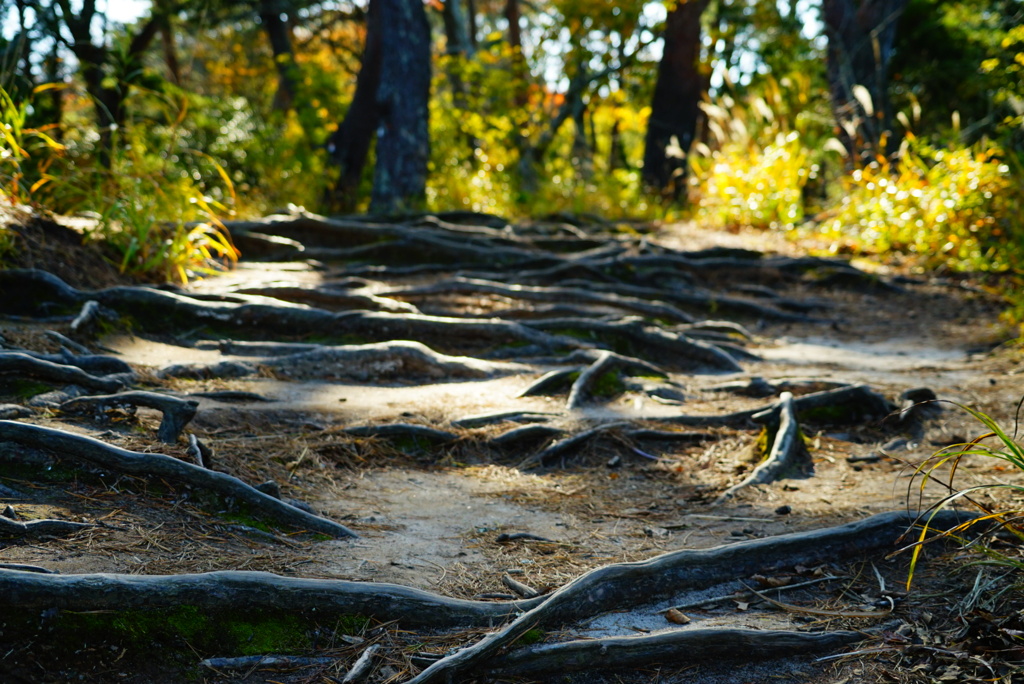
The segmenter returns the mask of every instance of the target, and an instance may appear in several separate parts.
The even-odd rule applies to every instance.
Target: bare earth
[[[520,397],[549,367],[509,357],[504,373],[476,379],[358,381],[319,379],[316,367],[292,377],[269,370],[240,378],[155,379],[166,366],[253,360],[217,350],[216,340],[114,329],[86,345],[132,364],[156,389],[199,400],[198,414],[187,429],[215,449],[214,466],[252,484],[275,479],[285,496],[302,501],[361,535],[355,540],[320,540],[285,529],[256,530],[250,520],[204,505],[187,491],[135,478],[74,473],[44,480],[37,471],[0,468],[0,483],[25,497],[0,496],[23,519],[55,518],[103,523],[68,537],[0,541],[0,563],[31,564],[62,573],[176,574],[228,569],[263,570],[289,576],[399,583],[462,599],[508,593],[503,574],[543,592],[559,588],[593,568],[686,548],[704,549],[746,540],[838,525],[882,512],[918,508],[944,494],[940,486],[921,490],[913,468],[941,447],[977,437],[981,426],[949,402],[911,434],[893,421],[802,425],[814,465],[814,476],[749,487],[720,505],[714,499],[756,465],[757,425],[705,428],[706,438],[692,443],[642,443],[615,432],[582,444],[544,468],[532,467],[533,446],[498,455],[487,445],[513,422],[458,429],[452,421],[500,411],[537,412],[547,424],[571,434],[601,423],[732,412],[769,405],[775,397],[749,397],[711,387],[759,376],[772,384],[801,381],[864,384],[894,402],[905,389],[928,387],[942,400],[978,408],[1009,425],[1024,388],[1017,352],[1003,346],[997,299],[928,274],[898,281],[901,291],[778,285],[784,297],[826,300],[821,322],[742,321],[754,338],[744,348],[761,360],[740,359],[741,373],[675,372],[653,392],[641,380],[613,398],[567,410],[564,395]],[[869,648],[880,646],[882,630],[931,639],[924,613],[938,616],[970,589],[977,571],[956,572],[948,557],[926,563],[911,597],[894,594],[906,579],[906,557],[880,555],[791,570],[798,579],[833,576],[839,578],[778,596],[780,601],[836,613],[788,612],[750,596],[686,610],[687,626],[671,624],[655,606],[601,616],[546,637],[560,640],[703,627],[866,630]],[[54,657],[48,648],[3,634],[2,681],[180,681],[186,671],[193,681],[339,682],[360,650],[352,644],[331,642],[337,662],[283,672],[252,668],[232,672],[196,667],[207,651],[182,656],[176,673],[123,645],[83,645]],[[819,660],[814,656],[746,664],[682,663],[599,673],[534,678],[529,681],[630,682],[779,682],[938,681],[958,662],[893,650],[885,655]],[[141,407],[135,416],[112,414],[104,424],[38,409],[28,422],[86,433],[126,448],[184,456],[186,444],[162,445],[152,437],[160,414]],[[315,263],[243,263],[236,271],[193,284],[191,293],[219,296],[258,286],[319,286],[329,271]],[[718,245],[797,255],[796,247],[759,235],[711,233],[686,226],[663,227],[655,239],[676,249],[697,250]],[[454,430],[457,440],[438,446],[347,435],[343,428],[398,423]],[[360,637],[388,645],[368,681],[405,681],[411,674],[406,654],[417,650],[386,629],[370,628]],[[58,347],[41,332],[67,325],[11,319],[1,329],[6,345],[50,352]],[[441,302],[447,310],[505,310],[511,302],[496,295],[460,295]],[[1014,477],[985,463],[966,463],[957,478],[961,487]],[[424,284],[432,278],[417,274],[374,281],[369,290]],[[898,596],[891,613],[876,619],[843,616],[882,604],[884,596]],[[751,578],[704,590],[703,596],[729,596]],[[208,398],[202,392],[252,392],[264,398]],[[434,650],[461,647],[473,639],[438,639]],[[498,535],[534,535],[505,542]]]

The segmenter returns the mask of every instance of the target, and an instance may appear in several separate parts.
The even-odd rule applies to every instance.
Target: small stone
[[[775,514],[780,515],[786,515],[791,514],[792,510],[791,506],[787,505],[782,505],[775,509]]]

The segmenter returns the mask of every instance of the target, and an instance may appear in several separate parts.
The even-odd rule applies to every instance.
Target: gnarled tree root
[[[452,356],[441,354],[418,342],[405,340],[362,345],[325,346],[284,356],[263,360],[261,364],[288,377],[349,378],[364,381],[370,380],[385,381],[394,379],[411,381],[417,378],[441,379],[450,378],[482,378],[497,374],[501,371],[510,372],[521,369],[518,365],[486,361],[464,356]]]
[[[658,328],[646,325],[638,319],[624,319],[615,323],[574,318],[523,322],[525,326],[555,334],[575,334],[602,341],[604,348],[612,349],[622,353],[627,350],[631,356],[640,356],[671,369],[689,371],[700,369],[728,372],[741,372],[742,368],[729,354],[709,344],[687,338],[684,334],[671,333]]]
[[[162,411],[162,419],[157,432],[158,439],[167,444],[174,444],[187,424],[195,417],[199,403],[194,400],[186,400],[153,392],[137,391],[131,391],[110,395],[80,397],[63,403],[60,407],[62,412],[104,411],[108,409],[126,406],[142,406]]]
[[[340,538],[359,536],[343,525],[311,514],[257,490],[233,476],[194,465],[163,454],[134,452],[110,445],[93,438],[64,431],[11,421],[0,421],[0,441],[7,441],[29,447],[53,452],[61,456],[83,460],[105,469],[135,475],[162,478],[215,492],[226,497],[231,497],[250,506],[253,511],[279,523]]]
[[[795,413],[801,420],[831,423],[851,423],[868,419],[881,419],[895,410],[895,406],[882,396],[865,385],[854,385],[803,395],[793,399]],[[779,404],[775,402],[769,406],[724,414],[716,414],[704,416],[686,415],[644,418],[647,422],[676,424],[694,427],[705,427],[729,425],[739,425],[750,422],[758,414],[773,410]]]
[[[54,383],[65,385],[74,384],[94,391],[115,392],[123,387],[122,381],[117,379],[104,378],[93,375],[75,366],[65,365],[34,357],[28,354],[17,352],[2,352],[0,356],[0,373],[13,374],[19,374]]]
[[[123,316],[131,316],[144,331],[161,332],[205,325],[215,330],[295,335],[310,334],[356,338],[369,342],[385,342],[397,339],[424,341],[442,350],[462,350],[484,347],[499,348],[511,345],[529,345],[543,351],[586,346],[574,340],[551,335],[517,323],[499,320],[469,320],[420,315],[357,311],[338,313],[296,305],[267,305],[265,298],[246,295],[233,296],[236,301],[208,301],[195,297],[143,287],[118,287],[92,292],[78,291],[51,274],[36,270],[11,269],[0,272],[0,311],[31,316],[49,305],[72,306],[88,299],[95,299]],[[103,387],[103,391],[112,392],[117,388]]]
[[[88,523],[80,523],[69,521],[50,519],[35,520],[22,522],[0,515],[0,536],[5,536],[38,538],[48,536],[55,536],[73,533],[93,526]]]
[[[757,414],[751,418],[756,420],[760,419],[770,424],[766,429],[775,433],[768,455],[744,480],[729,488],[719,496],[715,503],[719,504],[734,496],[736,492],[746,487],[761,484],[767,484],[786,477],[807,476],[813,469],[813,464],[804,442],[795,413],[793,395],[788,392],[783,392],[776,406],[765,412]]]
[[[669,663],[678,666],[691,663],[718,660],[762,660],[835,650],[865,639],[864,634],[853,631],[814,633],[787,631],[762,631],[746,629],[695,629],[674,631],[644,636],[598,638],[524,647],[490,660],[483,669],[486,675],[508,677],[536,677],[546,674],[592,670],[609,670]]]
[[[488,280],[465,278],[455,278],[449,281],[423,286],[385,292],[382,296],[404,299],[414,299],[441,294],[492,294],[514,299],[533,301],[568,302],[594,304],[648,317],[667,320],[676,323],[694,323],[693,317],[673,306],[660,301],[609,293],[598,292],[590,288],[542,287],[523,285],[509,285]]]
[[[256,613],[310,614],[325,619],[342,615],[359,615],[383,621],[399,621],[407,627],[438,629],[474,626],[487,627],[502,623],[520,610],[536,605],[539,601],[498,603],[448,598],[418,589],[393,584],[284,577],[265,572],[231,571],[173,575],[84,574],[48,575],[10,570],[0,570],[0,605],[4,612],[54,608],[71,611],[162,609],[188,605],[212,614],[242,609]]]
[[[590,571],[547,597],[542,604],[520,615],[504,628],[485,637],[475,644],[433,664],[408,682],[415,684],[459,679],[459,675],[482,668],[501,650],[511,645],[528,630],[563,625],[607,611],[651,603],[671,596],[683,588],[703,588],[723,579],[747,576],[765,568],[774,568],[890,549],[917,519],[905,513],[885,513],[834,528],[777,536],[708,549],[676,551],[641,562],[610,565]],[[946,529],[970,516],[954,511],[943,510],[936,517],[941,517],[935,528]]]

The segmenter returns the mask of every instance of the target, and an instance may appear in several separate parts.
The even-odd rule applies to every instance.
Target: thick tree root
[[[600,425],[580,432],[554,443],[542,451],[529,457],[516,467],[522,470],[540,466],[544,467],[549,465],[557,459],[571,455],[572,450],[579,448],[593,438],[607,431],[629,427],[629,422],[615,422]]]
[[[865,385],[855,385],[803,395],[793,399],[794,410],[799,420],[836,424],[857,422],[867,420],[880,420],[896,409],[890,402]],[[724,414],[701,416],[685,415],[666,417],[649,417],[642,420],[655,423],[666,423],[697,427],[740,425],[751,422],[755,415],[774,409],[778,403],[774,403],[769,406]]]
[[[116,392],[124,386],[120,379],[104,378],[93,375],[77,367],[56,363],[18,352],[1,352],[0,357],[0,374],[16,374],[34,378],[56,384],[65,385],[75,384],[93,391]]]
[[[296,286],[246,288],[235,290],[238,294],[258,295],[295,303],[304,304],[335,311],[353,309],[415,314],[420,312],[415,306],[404,302],[369,293],[363,293],[325,288],[308,288]]]
[[[494,603],[449,598],[413,588],[390,584],[284,577],[265,572],[231,571],[160,576],[113,574],[49,575],[0,570],[0,605],[4,612],[56,609],[72,611],[153,610],[189,605],[212,614],[242,609],[252,613],[308,614],[323,619],[345,615],[359,615],[385,622],[396,621],[407,627],[442,629],[471,626],[486,627],[500,624],[521,610],[536,605],[539,601]]]
[[[596,386],[605,375],[616,371],[619,365],[619,359],[611,352],[606,351],[601,353],[595,361],[581,373],[571,387],[565,407],[570,410],[581,408],[595,394]]]
[[[175,444],[184,428],[196,415],[198,402],[194,400],[185,400],[159,393],[140,391],[130,391],[112,395],[81,397],[65,402],[60,406],[60,410],[65,413],[80,412],[90,412],[102,413],[108,410],[128,406],[143,406],[161,411],[163,417],[157,432],[158,439],[167,444]]]
[[[674,631],[643,636],[598,638],[524,647],[492,659],[480,670],[488,676],[523,677],[553,676],[566,672],[610,670],[668,664],[679,667],[685,664],[724,660],[745,662],[833,651],[865,639],[863,632],[843,631],[816,633],[785,631],[761,631],[746,629],[695,629]]]
[[[93,526],[89,523],[80,523],[69,521],[50,519],[35,520],[23,522],[0,515],[0,536],[25,537],[36,539],[43,537],[67,535]]]
[[[460,680],[465,674],[483,668],[503,649],[510,646],[528,630],[557,627],[608,611],[648,604],[674,595],[685,587],[695,589],[709,586],[723,578],[747,576],[764,569],[811,563],[891,549],[917,519],[905,513],[887,513],[833,528],[760,539],[710,549],[677,551],[636,563],[622,563],[595,569],[548,596],[542,604],[521,614],[506,627],[485,637],[477,643],[435,663],[410,680],[408,684]],[[942,511],[936,529],[946,529],[969,517],[954,511]]]
[[[490,294],[516,299],[533,301],[586,303],[677,323],[693,323],[692,316],[666,303],[612,293],[603,293],[593,289],[558,287],[536,287],[524,285],[508,285],[494,281],[466,278],[457,278],[429,285],[384,292],[383,296],[408,300],[443,294],[465,294],[469,295]]]
[[[288,378],[347,379],[362,381],[383,381],[396,380],[410,382],[423,377],[435,381],[450,378],[485,378],[502,372],[509,373],[523,369],[518,365],[440,354],[421,343],[408,341],[395,341],[366,345],[324,346],[280,357],[263,360],[260,364]]]
[[[380,424],[347,428],[342,431],[346,434],[359,437],[370,437],[393,440],[410,440],[414,442],[421,440],[436,444],[445,444],[455,442],[459,437],[454,433],[420,425],[401,423],[394,424]]]
[[[132,452],[89,437],[39,426],[9,421],[0,421],[0,441],[7,441],[28,447],[50,451],[62,456],[86,461],[96,466],[118,472],[149,477],[158,477],[211,491],[247,504],[253,511],[279,523],[340,538],[359,536],[343,525],[311,514],[257,490],[232,476],[195,465],[161,454]]]
[[[354,614],[417,628],[492,627],[518,615],[506,628],[438,663],[412,681],[423,683],[474,669],[531,628],[546,629],[591,618],[605,612],[655,604],[687,591],[800,564],[806,565],[891,550],[916,519],[905,513],[886,513],[837,527],[745,541],[709,549],[675,551],[645,561],[615,564],[595,569],[552,594],[528,600],[498,603],[453,599],[417,589],[391,584],[283,577],[263,572],[230,571],[162,576],[104,574],[62,575],[0,569],[0,607],[5,611],[43,610],[94,611],[157,609],[188,605],[213,614],[244,608],[251,612],[298,613],[327,617]],[[971,516],[946,509],[928,523],[936,530],[947,529]]]
[[[627,319],[614,323],[585,319],[552,319],[540,321],[527,321],[523,324],[538,330],[561,335],[572,335],[584,340],[591,339],[599,340],[603,348],[610,349],[622,354],[649,359],[669,369],[685,371],[741,372],[742,368],[729,354],[708,344],[646,325],[638,319]]]
[[[768,424],[766,429],[774,434],[767,458],[756,467],[747,478],[723,492],[714,503],[720,504],[735,495],[737,491],[750,486],[771,483],[783,478],[808,477],[813,470],[813,463],[803,441],[803,435],[796,419],[793,396],[790,392],[783,392],[777,405],[768,411],[754,415],[752,419],[759,419]]]
[[[359,311],[339,313],[293,305],[263,303],[262,298],[239,295],[232,298],[243,302],[208,301],[171,292],[139,287],[117,287],[95,292],[78,291],[49,273],[33,270],[11,269],[0,272],[0,311],[18,314],[37,314],[47,307],[73,306],[87,299],[96,299],[122,316],[129,316],[144,330],[155,332],[173,332],[196,327],[206,327],[216,331],[267,334],[335,336],[370,343],[396,340],[417,340],[446,351],[526,345],[541,351],[587,346],[569,338],[557,337],[517,323],[498,320],[469,320],[417,315]],[[113,388],[100,388],[110,393]]]

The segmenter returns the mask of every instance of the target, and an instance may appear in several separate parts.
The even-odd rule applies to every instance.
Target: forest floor
[[[1000,301],[961,278],[805,256],[808,249],[765,234],[712,232],[689,225],[643,226],[563,218],[509,225],[493,217],[455,214],[391,224],[290,215],[229,226],[247,258],[233,271],[179,288],[125,287],[96,250],[80,246],[72,229],[20,217],[20,266],[53,272],[66,286],[16,268],[0,273],[2,356],[31,356],[122,381],[123,387],[195,403],[180,433],[161,441],[162,410],[127,400],[75,410],[72,401],[104,393],[19,364],[0,366],[2,417],[99,440],[139,455],[165,453],[201,467],[229,474],[284,501],[299,502],[358,538],[265,518],[243,495],[210,495],[163,472],[122,471],[78,454],[73,440],[54,448],[0,425],[0,498],[9,520],[83,522],[69,531],[0,530],[0,671],[3,681],[401,682],[430,680],[422,669],[477,642],[503,620],[454,627],[402,612],[259,609],[259,619],[197,615],[184,603],[123,606],[100,579],[262,570],[283,577],[399,584],[442,596],[531,610],[553,593],[588,573],[614,597],[589,613],[578,606],[538,618],[469,666],[444,672],[437,681],[716,682],[1010,681],[1023,656],[1019,592],[999,569],[963,567],[962,551],[929,546],[907,592],[908,554],[890,537],[832,544],[811,531],[862,523],[888,511],[919,511],[948,492],[934,483],[923,488],[914,468],[939,449],[973,439],[985,430],[954,402],[982,411],[1011,427],[1024,389],[1024,365],[998,322]],[[794,395],[807,464],[771,482],[740,487],[784,428],[751,415],[758,409],[782,410],[784,392]],[[670,570],[662,582],[631,565],[620,586],[602,579],[607,568],[689,549],[710,551],[691,563],[734,563],[736,570],[675,587],[687,568]],[[547,655],[545,645],[687,632],[705,639],[667,653],[647,644],[636,654]],[[960,466],[958,487],[1021,481],[1019,476],[986,458]],[[794,634],[837,639],[794,646],[758,638]],[[1020,506],[1003,491],[980,493],[986,506]],[[51,577],[87,578],[71,588],[43,586]],[[899,413],[931,393],[941,401]]]

